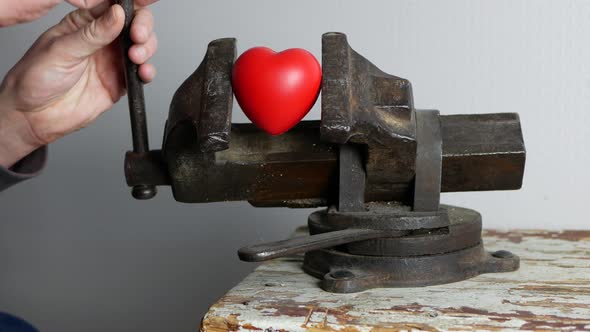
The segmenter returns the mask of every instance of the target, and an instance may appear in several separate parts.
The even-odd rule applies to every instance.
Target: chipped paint
[[[568,241],[590,241],[590,230],[574,231],[569,230],[559,231],[528,230],[512,231],[508,231],[486,230],[483,236],[487,236],[505,239],[514,243],[520,243],[524,237],[528,238],[537,237],[547,239],[558,239]]]
[[[272,261],[260,267],[211,307],[203,321],[202,331],[232,331],[297,332],[383,332],[406,331],[463,331],[470,330],[489,331],[512,330],[548,331],[553,330],[590,331],[590,231],[573,232],[518,231],[512,232],[485,231],[485,240],[488,250],[506,249],[521,256],[521,270],[512,273],[483,275],[460,283],[419,288],[376,289],[354,294],[330,294],[318,288],[318,281],[302,272],[300,259],[292,258]]]

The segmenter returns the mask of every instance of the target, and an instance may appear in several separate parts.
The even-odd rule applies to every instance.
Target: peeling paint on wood
[[[420,288],[376,289],[354,294],[333,294],[322,291],[318,286],[318,281],[301,270],[302,259],[298,258],[280,259],[264,264],[213,305],[203,320],[201,331],[260,331],[269,332],[298,331],[321,332],[383,332],[406,331],[493,331],[516,330],[543,331],[563,330],[572,331],[590,331],[590,231],[520,231],[502,232],[489,230],[484,233],[487,250],[508,249],[521,257],[521,268],[518,272],[484,275],[458,283]]]

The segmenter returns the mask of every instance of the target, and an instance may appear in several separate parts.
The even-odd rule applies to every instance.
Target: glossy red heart
[[[313,55],[306,50],[294,48],[277,53],[267,47],[257,47],[244,52],[237,60],[233,68],[232,82],[235,95],[240,106],[246,115],[256,126],[272,135],[279,135],[285,133],[301,121],[314,105],[320,92],[322,76],[321,66]]]

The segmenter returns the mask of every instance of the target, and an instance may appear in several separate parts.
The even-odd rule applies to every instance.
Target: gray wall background
[[[321,33],[328,31],[346,32],[353,47],[386,71],[412,80],[417,108],[439,108],[444,114],[465,113],[520,112],[528,153],[524,190],[511,192],[444,194],[443,201],[479,209],[488,228],[590,228],[583,212],[587,212],[590,154],[586,146],[590,139],[590,43],[590,1],[347,1],[329,0],[269,1],[183,1],[163,0],[154,7],[161,48],[153,61],[159,68],[159,78],[146,89],[152,146],[159,147],[170,98],[178,86],[199,64],[210,39],[237,36],[240,52],[260,44],[279,50],[294,47],[306,48],[321,58]],[[93,125],[51,146],[49,166],[41,177],[0,194],[0,309],[25,317],[44,331],[195,331],[207,307],[255,267],[238,261],[235,249],[246,244],[283,238],[299,225],[303,224],[309,211],[252,208],[244,203],[186,205],[174,202],[168,189],[162,189],[156,199],[145,203],[132,200],[124,182],[122,164],[124,152],[130,147],[130,132],[125,99]],[[47,17],[34,23],[0,30],[0,76],[4,75],[42,31],[59,20],[70,8],[63,4]],[[239,109],[234,109],[234,122],[247,121]],[[307,118],[318,119],[320,110],[316,107]]]

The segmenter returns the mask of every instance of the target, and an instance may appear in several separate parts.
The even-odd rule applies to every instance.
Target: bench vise
[[[134,151],[127,153],[125,160],[126,179],[136,198],[145,200],[154,196],[156,186],[171,185],[174,197],[178,202],[197,203],[246,200],[257,207],[325,208],[310,215],[308,222],[310,236],[241,248],[238,255],[244,261],[260,261],[305,252],[303,268],[306,272],[321,279],[320,286],[327,291],[343,293],[355,292],[374,287],[399,287],[422,286],[458,281],[483,273],[513,271],[519,267],[519,258],[507,251],[486,253],[481,240],[482,222],[480,214],[472,210],[440,204],[440,192],[511,190],[521,188],[525,164],[525,149],[518,115],[513,113],[462,115],[441,115],[436,110],[415,110],[410,81],[383,72],[350,47],[343,33],[326,33],[322,39],[323,56],[322,112],[320,121],[304,121],[286,134],[273,137],[249,124],[231,124],[233,96],[230,76],[236,56],[236,40],[221,39],[210,42],[204,59],[198,68],[179,88],[172,101],[161,150],[148,150],[143,93],[132,64],[127,66],[134,146]]]

